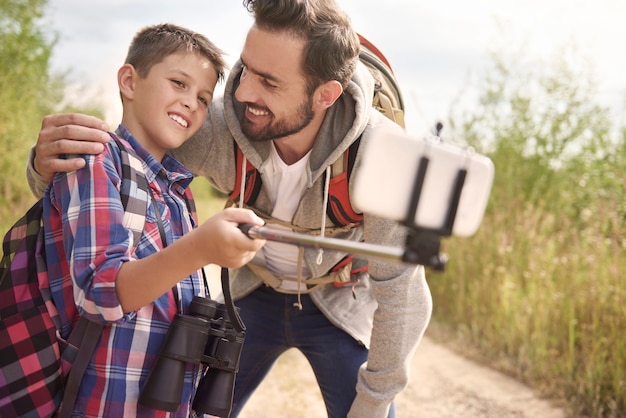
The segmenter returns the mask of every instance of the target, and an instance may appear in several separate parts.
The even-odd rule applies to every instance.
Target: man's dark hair
[[[354,73],[358,59],[360,47],[358,36],[352,27],[349,17],[338,6],[334,0],[244,0],[243,3],[247,10],[253,14],[256,26],[260,29],[275,32],[288,32],[306,41],[302,64],[303,70],[309,81],[308,86],[310,92],[323,83],[330,80],[336,80],[345,88]]]

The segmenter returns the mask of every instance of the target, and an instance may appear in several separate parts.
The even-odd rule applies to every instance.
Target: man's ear
[[[335,80],[325,82],[316,89],[318,97],[318,101],[324,108],[328,108],[332,106],[337,99],[342,95],[343,89],[340,83]]]
[[[117,77],[118,81],[118,85],[122,99],[132,99],[134,96],[135,85],[136,79],[138,75],[134,67],[130,64],[125,64],[119,68]]]

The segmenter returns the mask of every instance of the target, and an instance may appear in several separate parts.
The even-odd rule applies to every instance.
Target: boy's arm
[[[124,312],[130,312],[150,303],[176,284],[181,279],[209,264],[214,264],[230,268],[238,268],[250,262],[256,253],[266,241],[249,239],[238,227],[239,224],[250,223],[259,226],[264,222],[251,211],[235,208],[229,208],[218,213],[196,228],[165,248],[145,258],[122,264],[116,279],[116,288],[117,296]]]
[[[26,172],[29,185],[34,195],[40,197],[56,172],[65,172],[77,170],[85,165],[84,159],[80,158],[64,159],[63,154],[98,154],[104,149],[102,144],[108,143],[110,139],[106,123],[96,117],[80,114],[56,114],[44,117],[37,142],[31,150]]]
[[[232,268],[240,267],[250,261],[258,249],[264,244],[264,240],[250,240],[237,226],[242,223],[264,224],[252,211],[241,209],[231,209],[220,212],[165,248],[140,259],[131,259],[128,228],[124,225],[124,211],[117,186],[120,180],[116,167],[107,152],[87,158],[88,163],[85,168],[63,175],[58,175],[49,191],[51,214],[47,219],[51,228],[64,231],[56,237],[62,245],[75,289],[81,296],[76,299],[86,314],[100,316],[107,321],[117,321],[121,316],[151,303],[172,288],[179,281],[208,264],[215,264]]]

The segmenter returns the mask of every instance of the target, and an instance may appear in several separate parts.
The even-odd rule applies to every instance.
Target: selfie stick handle
[[[404,249],[398,248],[374,244],[327,237],[314,236],[306,234],[280,230],[266,227],[260,227],[247,224],[243,224],[238,226],[249,238],[263,239],[308,247],[342,251],[347,253],[391,259],[397,261],[404,261]]]

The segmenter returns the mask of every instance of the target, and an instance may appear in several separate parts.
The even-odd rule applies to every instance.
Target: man
[[[332,0],[244,0],[244,5],[254,14],[255,22],[249,32],[240,59],[232,69],[222,100],[214,100],[203,128],[183,146],[171,153],[196,174],[205,176],[220,190],[230,192],[236,187],[237,170],[233,140],[261,175],[262,187],[253,207],[272,226],[329,235],[338,238],[397,246],[404,245],[406,231],[397,223],[365,214],[362,222],[354,227],[327,228],[325,179],[332,164],[360,137],[362,150],[370,138],[401,129],[371,107],[374,83],[369,71],[358,63],[359,41],[347,17]],[[408,384],[408,364],[429,321],[433,305],[422,267],[369,260],[369,273],[347,287],[331,282],[313,285],[310,279],[327,278],[332,268],[346,255],[336,252],[322,252],[269,241],[249,265],[232,272],[231,288],[247,330],[236,382],[232,417],[236,416],[281,353],[292,347],[299,349],[312,365],[330,418],[375,418],[394,417],[393,398]],[[58,159],[58,153],[99,152],[99,146],[86,142],[67,141],[76,137],[98,140],[103,122],[83,115],[48,115],[39,136],[34,164],[41,175],[36,186],[37,174],[30,170],[33,191],[45,184],[54,171],[76,169],[82,162]],[[359,170],[359,151],[353,172]]]

